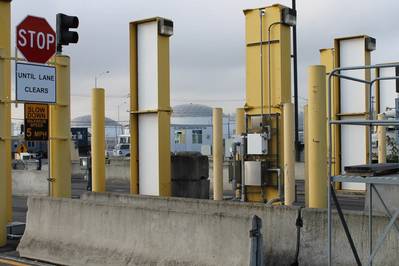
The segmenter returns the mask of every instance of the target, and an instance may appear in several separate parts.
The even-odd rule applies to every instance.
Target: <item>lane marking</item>
[[[0,257],[0,264],[3,263],[7,265],[16,266],[30,266],[27,264],[22,263],[7,259],[1,259]]]

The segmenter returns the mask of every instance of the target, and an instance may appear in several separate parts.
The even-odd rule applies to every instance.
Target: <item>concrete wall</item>
[[[192,199],[133,196],[125,194],[95,193],[87,193],[79,200],[32,197],[28,202],[27,228],[18,248],[21,256],[55,263],[72,265],[249,265],[250,240],[249,232],[253,215],[257,215],[262,219],[263,249],[265,265],[290,265],[294,260],[296,248],[296,229],[295,222],[299,209],[283,207],[267,207],[262,204],[255,204],[231,202],[221,202]],[[304,226],[301,230],[299,265],[327,265],[327,223],[325,210],[302,209],[302,214]],[[355,265],[353,257],[336,214],[334,214],[334,265]],[[367,252],[367,224],[368,218],[361,213],[347,212],[346,216],[363,261]],[[397,232],[391,232],[387,241],[376,258],[375,265],[395,265],[399,258],[399,245]],[[388,220],[383,217],[375,217],[374,228],[380,232]]]
[[[107,160],[106,165],[106,178],[107,180],[116,181],[123,181],[130,182],[130,158],[112,158]]]

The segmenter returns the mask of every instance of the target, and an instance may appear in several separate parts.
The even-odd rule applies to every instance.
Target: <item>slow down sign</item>
[[[22,63],[16,63],[16,100],[26,102],[51,103],[56,103],[56,72],[55,67],[48,66],[44,65],[38,65]]]

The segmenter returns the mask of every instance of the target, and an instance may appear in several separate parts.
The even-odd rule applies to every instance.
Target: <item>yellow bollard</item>
[[[50,176],[52,179],[50,195],[54,197],[71,197],[71,159],[70,144],[71,140],[70,125],[70,60],[68,56],[60,55],[56,55],[55,60],[56,64],[57,86],[57,105],[50,105]]]
[[[291,103],[283,103],[283,114],[284,142],[284,204],[291,207],[295,200],[295,148],[294,131],[295,133],[294,124],[294,105]]]
[[[378,146],[378,163],[386,163],[386,128],[383,126],[378,126],[377,128]],[[377,120],[385,120],[385,115],[383,114],[378,114],[377,118],[379,119]]]
[[[94,88],[92,91],[92,119],[91,117],[92,125],[91,149],[92,155],[92,191],[97,192],[105,192],[105,108],[105,104],[104,89],[100,88]]]
[[[305,207],[309,208],[309,150],[308,131],[309,133],[308,126],[308,107],[307,103],[304,107],[304,157],[304,182],[305,202]]]
[[[214,200],[223,200],[223,141],[223,114],[221,108],[214,108],[213,111],[213,196]]]
[[[327,175],[327,161],[326,156],[327,152],[326,133],[326,109],[325,105],[326,89],[326,71],[325,66],[317,65],[308,67],[308,125],[309,133],[308,137],[309,141],[308,155],[309,161],[308,165],[309,173],[309,208],[327,208],[327,190],[328,186]]]
[[[6,186],[5,196],[7,222],[12,222],[13,217],[12,202],[12,193],[11,158],[11,103],[4,103],[5,120],[1,123],[1,127],[5,130],[2,136],[4,139],[4,151],[6,155],[3,162],[5,163],[4,168],[4,175],[6,179],[5,188]],[[3,50],[3,56],[7,58],[11,56],[11,0],[0,0],[0,46]],[[4,91],[3,99],[11,100],[11,76],[10,60],[3,60],[3,73]]]
[[[246,132],[245,125],[245,112],[244,108],[237,108],[236,111],[236,136],[240,136],[244,133]]]

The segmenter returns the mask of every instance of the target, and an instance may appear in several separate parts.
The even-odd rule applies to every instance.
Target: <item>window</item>
[[[130,149],[130,145],[128,145],[124,144],[126,145],[121,145],[120,148],[122,150],[126,150]]]
[[[192,143],[195,144],[202,144],[202,130],[192,130]]]
[[[177,144],[185,144],[185,131],[183,130],[175,130],[174,135],[174,143]]]

